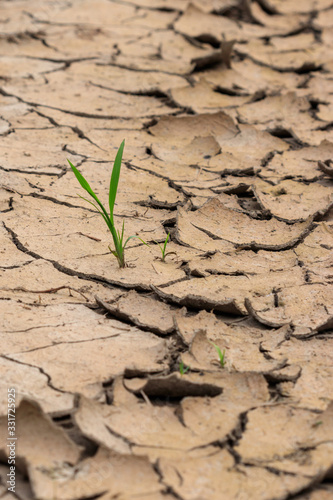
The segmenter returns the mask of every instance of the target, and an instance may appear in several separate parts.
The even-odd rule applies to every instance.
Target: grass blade
[[[119,148],[115,159],[111,177],[110,181],[109,198],[110,218],[113,225],[113,213],[115,202],[118,186],[119,179],[122,160],[124,146],[125,144],[125,140],[123,140]]]
[[[162,251],[163,255],[165,255],[166,246],[169,238],[170,236],[170,232],[169,232],[164,243],[163,252]]]
[[[114,229],[109,218],[107,214],[102,212],[94,203],[80,195],[78,195],[79,197],[93,206],[96,210],[103,218],[107,225],[111,233],[113,234]]]
[[[181,375],[187,374],[185,373],[190,370],[190,366],[187,366],[186,369],[183,361],[181,361],[179,365],[179,370]]]
[[[77,196],[79,197],[93,206],[98,213],[102,215],[105,220],[105,216],[104,214],[94,203],[84,197],[80,195]]]
[[[170,236],[170,231],[167,236],[163,245],[163,248],[156,240],[155,242],[159,247],[161,251],[162,256],[161,258],[162,262],[165,262],[165,259],[166,255],[173,253],[175,254],[177,252],[167,252],[166,254],[166,249],[168,241]]]
[[[133,235],[127,238],[123,247],[125,249],[126,246],[129,241],[130,240],[134,238],[135,238],[139,239],[142,243],[149,247],[149,245],[142,239],[138,236],[134,235]]]
[[[108,215],[104,207],[92,189],[89,184],[83,176],[70,161],[70,160],[67,159],[68,162],[75,175],[81,186],[98,204],[102,210],[104,214],[108,217]]]
[[[122,246],[124,235],[124,221],[123,219],[122,230],[120,241],[121,245]]]
[[[222,352],[219,346],[212,342],[209,342],[215,349],[218,355],[221,367],[224,368],[225,364],[226,364],[225,357],[225,348]]]

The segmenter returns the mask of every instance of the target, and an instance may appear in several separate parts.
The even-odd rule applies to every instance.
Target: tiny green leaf
[[[222,352],[219,346],[212,342],[209,343],[212,345],[213,345],[219,357],[220,364],[223,369],[225,365],[226,364],[225,357],[225,348]]]
[[[190,366],[187,366],[185,369],[184,364],[182,360],[179,365],[179,370],[181,375],[184,375],[188,370],[189,372]]]
[[[163,252],[165,254],[166,247],[168,240],[170,236],[170,232],[169,232],[164,243]]]
[[[161,251],[162,256],[161,259],[163,263],[165,260],[166,255],[168,255],[174,253],[175,255],[175,252],[167,252],[166,254],[166,247],[170,236],[170,232],[169,232],[165,240],[163,247],[157,242],[155,241],[159,247]]]

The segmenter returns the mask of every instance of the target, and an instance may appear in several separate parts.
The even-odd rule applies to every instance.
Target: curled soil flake
[[[271,250],[281,250],[291,248],[309,232],[312,224],[312,220],[310,216],[306,221],[289,225],[283,222],[273,218],[269,220],[255,220],[240,211],[235,210],[225,207],[219,199],[216,197],[207,202],[195,212],[182,212],[178,218],[184,217],[196,228],[202,231],[213,239],[224,240],[240,247],[247,247],[254,250],[264,249]]]

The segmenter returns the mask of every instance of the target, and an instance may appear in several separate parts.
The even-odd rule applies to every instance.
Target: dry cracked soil
[[[0,6],[0,423],[0,499],[5,500],[333,500],[333,290],[332,286],[333,212],[333,0],[2,0]],[[84,195],[65,159],[74,163],[106,205],[113,159],[123,138],[126,142],[115,210],[117,228],[125,221],[125,235],[139,235],[149,246],[131,238],[126,251],[127,268],[121,269],[107,247],[112,241],[101,216],[77,194]],[[162,262],[160,248],[169,232],[168,254]]]

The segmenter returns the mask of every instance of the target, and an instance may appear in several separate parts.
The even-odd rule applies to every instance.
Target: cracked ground
[[[333,0],[2,0],[0,7],[0,422],[0,498],[4,500],[286,500],[333,500],[333,300],[332,277],[333,221],[332,215],[333,141]],[[106,205],[112,164],[122,139],[126,141],[115,211],[115,225],[145,240],[131,239],[126,250],[127,267],[121,270],[108,248],[112,240],[102,218],[79,195],[84,194],[65,159],[77,166]],[[7,389],[16,389],[16,493],[8,491]],[[169,232],[168,255],[162,262],[160,248]],[[224,355],[224,364],[219,361],[218,348]]]

